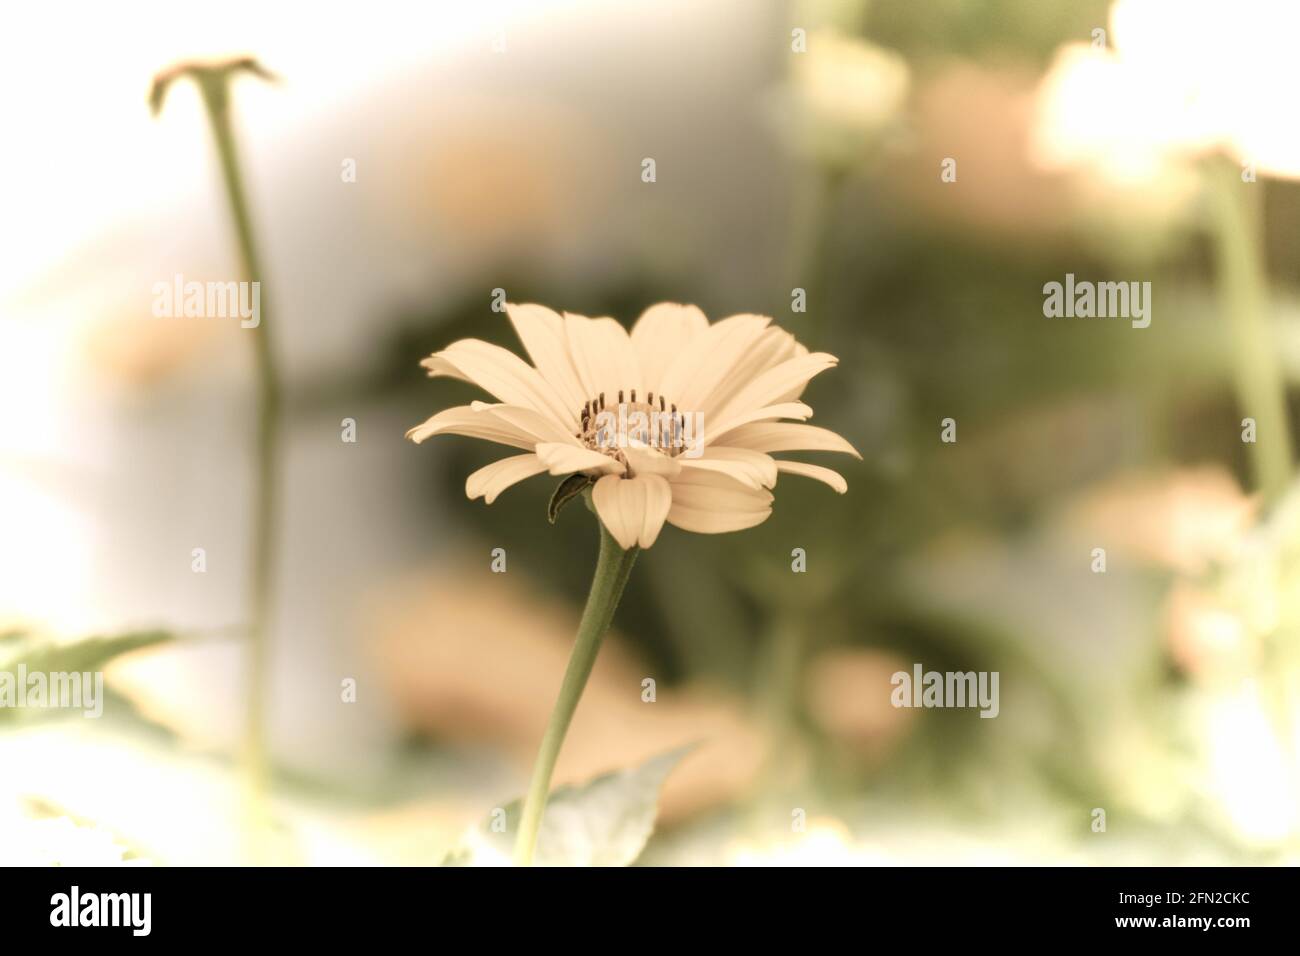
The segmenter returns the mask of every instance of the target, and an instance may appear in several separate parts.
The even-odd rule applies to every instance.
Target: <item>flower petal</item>
[[[576,431],[578,407],[570,408],[541,373],[507,349],[477,339],[464,339],[456,342],[422,361],[421,365],[428,369],[430,377],[449,376],[468,381],[484,389],[505,404],[525,406],[552,417],[568,431]]]
[[[482,411],[490,411],[499,419],[534,437],[536,442],[556,442],[579,445],[576,435],[565,431],[563,427],[549,416],[523,406],[477,402],[471,402],[470,408],[477,412]]]
[[[659,392],[662,379],[673,359],[696,336],[702,334],[708,329],[709,323],[703,312],[697,306],[672,303],[660,303],[646,309],[638,319],[631,330],[630,339],[638,358],[644,386],[648,392]]]
[[[763,332],[771,320],[767,317],[754,315],[735,315],[713,324],[702,334],[696,336],[682,348],[663,376],[660,391],[683,412],[708,412],[712,410],[705,404],[706,398],[732,371],[737,363]]]
[[[797,400],[801,397],[807,386],[807,380],[779,396],[774,401],[781,403],[789,402]],[[792,357],[801,357],[809,354],[809,349],[801,343],[795,342],[794,351]]]
[[[798,402],[788,402],[754,409],[728,418],[725,423],[725,427],[728,431],[736,428],[740,425],[752,422],[791,418],[801,420],[805,420],[813,415],[813,409],[804,403]],[[706,432],[705,436],[706,444],[711,440],[706,424]],[[718,435],[726,434],[725,430]]]
[[[586,394],[571,361],[564,326],[564,320],[552,310],[540,305],[506,303],[506,311],[515,331],[534,365],[572,410],[579,409],[590,396]]]
[[[607,475],[597,481],[592,490],[592,501],[602,522],[624,550],[634,547],[649,548],[656,540],[672,505],[672,493],[668,481],[659,475],[641,475],[628,479]]]
[[[772,488],[777,482],[777,467],[773,459],[767,454],[746,448],[709,446],[703,457],[696,459],[681,457],[682,469],[698,469],[727,475],[754,488]]]
[[[592,318],[566,313],[564,319],[565,330],[570,356],[578,378],[587,394],[583,400],[605,393],[607,405],[616,405],[618,390],[624,390],[626,401],[631,390],[642,388],[639,364],[627,332],[619,323],[610,318]]]
[[[728,476],[700,470],[684,470],[672,484],[673,502],[667,518],[668,522],[685,530],[700,533],[720,533],[741,530],[760,524],[770,515],[773,496],[766,490],[752,488]]]
[[[502,491],[516,483],[546,471],[547,467],[536,454],[531,453],[498,460],[475,471],[466,480],[466,494],[472,500],[483,496],[486,504],[492,504]]]
[[[744,413],[773,404],[793,389],[801,387],[810,379],[819,373],[838,364],[838,359],[827,353],[813,353],[784,361],[760,374],[738,390],[724,406],[713,409],[711,417],[715,428],[724,431],[731,427],[731,421],[739,419]]]
[[[697,509],[674,503],[668,514],[667,522],[686,531],[707,534],[729,533],[753,527],[764,522],[771,515],[771,508],[750,512]]]
[[[406,436],[418,444],[430,437],[440,434],[457,434],[486,440],[525,449],[532,450],[537,441],[535,436],[513,424],[497,417],[493,406],[484,406],[477,409],[471,406],[458,406],[439,412],[420,425],[408,430]]]
[[[676,477],[682,466],[682,459],[670,457],[655,449],[637,444],[630,444],[623,449],[623,453],[628,463],[630,471],[633,475],[656,474],[670,479]]]
[[[622,474],[625,470],[624,464],[615,459],[588,448],[566,443],[539,443],[535,450],[538,457],[547,467],[551,474],[564,475],[577,472]]]
[[[775,464],[779,472],[800,475],[824,482],[841,495],[847,492],[847,482],[840,474],[828,468],[808,463],[784,460],[777,460]]]
[[[843,452],[858,458],[862,457],[850,443],[837,434],[827,429],[811,425],[781,422],[757,422],[738,426],[719,436],[715,440],[730,447],[743,447],[765,452],[808,450]]]
[[[740,389],[769,369],[797,355],[799,346],[792,334],[780,328],[774,326],[765,329],[749,348],[739,359],[730,372],[706,398],[705,405],[710,409],[716,411],[727,405]]]

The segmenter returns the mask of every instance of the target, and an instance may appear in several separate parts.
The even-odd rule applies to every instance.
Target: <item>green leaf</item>
[[[549,523],[555,524],[560,510],[574,498],[581,494],[594,480],[589,476],[581,473],[577,473],[567,477],[558,485],[549,502],[547,512]]]
[[[28,673],[66,673],[98,671],[114,658],[131,651],[172,640],[173,633],[161,630],[149,630],[106,636],[97,636],[70,643],[60,643],[22,633],[7,633],[0,642],[0,671],[17,674],[20,665]],[[0,726],[6,721],[58,712],[0,707]]]
[[[687,745],[652,758],[639,766],[606,774],[583,785],[563,787],[552,792],[540,826],[535,862],[539,866],[628,866],[638,858],[653,830],[660,792],[669,773],[694,745]],[[500,864],[511,860],[515,835],[523,807],[519,800],[494,813],[468,835],[462,845],[446,857],[443,865],[464,866]]]
[[[22,663],[28,671],[64,672],[96,670],[119,655],[145,647],[171,640],[172,633],[161,630],[148,630],[109,636],[96,636],[69,643],[63,643],[23,636],[16,640],[5,642],[0,657],[0,667],[10,671]]]

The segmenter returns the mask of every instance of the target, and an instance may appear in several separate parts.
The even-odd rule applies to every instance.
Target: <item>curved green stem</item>
[[[256,417],[254,501],[250,563],[250,597],[249,642],[246,667],[247,709],[243,758],[250,820],[258,827],[265,815],[268,769],[265,719],[269,659],[269,621],[272,607],[280,393],[279,378],[273,356],[263,297],[257,326],[250,329],[256,376]],[[220,163],[238,243],[242,269],[247,281],[261,283],[262,275],[240,169],[236,142],[231,125],[226,75],[222,74],[200,82]]]
[[[603,637],[609,627],[638,552],[636,548],[624,551],[597,518],[601,536],[599,555],[591,588],[559,694],[541,744],[525,799],[514,851],[515,864],[523,866],[531,865],[555,765],[565,737],[593,667]]]
[[[1258,435],[1249,446],[1254,480],[1268,502],[1276,501],[1289,485],[1293,464],[1285,385],[1278,357],[1278,347],[1268,315],[1267,286],[1261,247],[1258,192],[1263,186],[1242,183],[1236,166],[1222,161],[1209,170],[1221,299],[1230,324],[1233,339],[1235,387],[1243,414],[1256,420]]]
[[[769,629],[765,635],[755,682],[756,719],[767,728],[768,749],[757,775],[750,802],[751,825],[760,835],[766,828],[766,817],[773,804],[783,800],[800,784],[804,771],[800,758],[801,734],[798,719],[803,693],[802,681],[809,649],[809,625],[805,614],[771,608]]]

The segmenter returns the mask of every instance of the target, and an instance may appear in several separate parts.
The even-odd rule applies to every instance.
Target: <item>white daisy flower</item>
[[[491,503],[509,486],[540,473],[576,477],[574,487],[591,486],[592,502],[604,526],[623,549],[651,547],[665,521],[690,532],[719,533],[754,527],[769,516],[779,472],[819,479],[842,494],[848,486],[840,474],[821,466],[773,458],[773,453],[806,450],[837,451],[861,457],[847,441],[827,429],[805,424],[813,409],[798,400],[810,379],[839,361],[827,353],[812,353],[764,316],[741,314],[711,324],[696,306],[662,303],[646,310],[629,333],[614,319],[563,315],[536,304],[507,304],[508,315],[533,364],[498,346],[474,338],[458,341],[421,362],[431,377],[448,376],[474,383],[498,399],[443,410],[406,434],[417,443],[444,432],[480,438],[525,450],[475,471],[466,481],[467,495]]]

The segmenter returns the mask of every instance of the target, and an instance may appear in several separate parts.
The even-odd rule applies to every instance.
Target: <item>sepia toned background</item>
[[[420,358],[469,335],[518,348],[492,294],[629,323],[656,301],[695,302],[712,318],[758,311],[841,362],[807,391],[819,423],[848,437],[864,458],[841,466],[850,491],[783,480],[771,519],[756,529],[713,538],[668,529],[638,564],[561,757],[556,782],[577,784],[694,744],[668,777],[641,864],[1296,863],[1300,850],[1300,496],[1290,490],[1300,352],[1300,137],[1293,114],[1295,17],[1279,3],[988,0],[521,2],[262,5],[254,3],[32,4],[11,12],[0,42],[6,138],[0,172],[0,668],[42,658],[103,670],[110,693],[103,717],[0,709],[0,863],[440,864],[490,812],[519,796],[559,684],[594,562],[597,534],[581,508],[547,524],[551,478],[522,483],[489,507],[465,500],[464,481],[494,450],[456,437],[413,446],[403,432],[473,390],[423,375]],[[253,433],[251,334],[233,320],[153,317],[155,282],[238,279],[237,251],[200,97],[179,83],[156,119],[146,100],[154,73],[180,61],[249,54],[279,80],[238,79],[233,104],[285,394],[268,724],[274,829],[255,850],[239,837]],[[999,672],[1000,714],[894,708],[890,676],[919,663],[927,670]],[[1045,318],[1043,285],[1066,278],[1152,283],[1152,320]]]

